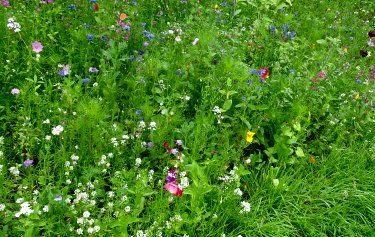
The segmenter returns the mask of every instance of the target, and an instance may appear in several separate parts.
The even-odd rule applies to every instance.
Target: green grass
[[[375,52],[368,32],[375,29],[373,1],[267,1],[263,0],[226,2],[204,1],[175,1],[141,0],[136,2],[124,1],[55,1],[51,3],[10,1],[10,7],[0,0],[0,168],[0,236],[214,236],[375,236],[375,145],[374,127],[375,117]],[[31,46],[36,40],[44,46],[38,57]],[[20,32],[15,32],[9,24],[10,18],[21,25]],[[120,13],[126,13],[127,19],[119,21]],[[255,133],[252,140],[247,134]]]

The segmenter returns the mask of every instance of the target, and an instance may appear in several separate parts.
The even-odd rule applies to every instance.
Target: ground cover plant
[[[375,59],[375,3],[371,1],[240,0],[227,2],[209,1],[128,0],[15,1],[0,0],[0,184],[0,236],[300,236],[375,236]]]

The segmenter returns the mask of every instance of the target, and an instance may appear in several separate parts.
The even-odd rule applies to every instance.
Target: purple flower
[[[98,69],[94,67],[90,67],[89,70],[89,72],[94,73],[98,72],[99,70]]]
[[[147,145],[148,148],[151,148],[155,145],[151,142],[148,142]]]
[[[11,91],[12,96],[13,95],[21,93],[19,92],[21,91],[17,88],[13,88]]]
[[[24,163],[25,167],[27,168],[31,165],[32,165],[34,161],[32,160],[25,160]]]
[[[176,182],[177,174],[175,168],[174,168],[170,170],[169,170],[167,175],[166,178],[166,182],[170,183],[170,182],[174,183]]]
[[[149,45],[149,43],[148,42],[144,42],[143,45],[143,46],[148,47]]]
[[[177,155],[178,150],[174,148],[171,150],[171,153],[175,155],[176,153]]]
[[[176,145],[181,146],[182,146],[183,143],[182,140],[176,140],[175,144],[176,142]]]

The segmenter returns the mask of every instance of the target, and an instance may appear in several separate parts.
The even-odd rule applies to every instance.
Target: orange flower
[[[314,156],[312,155],[310,155],[309,161],[311,162],[309,163],[316,164],[316,160]]]
[[[122,21],[126,20],[127,16],[125,13],[121,13],[120,16],[120,20]]]
[[[256,134],[254,132],[248,131],[246,135],[246,141],[250,143],[252,143],[253,139],[253,136]]]

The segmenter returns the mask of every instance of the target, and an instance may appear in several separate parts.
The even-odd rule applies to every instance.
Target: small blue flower
[[[247,80],[247,85],[250,86],[252,85],[252,81],[251,80]]]
[[[357,84],[361,84],[363,82],[359,79],[356,80]]]
[[[130,31],[130,26],[129,25],[125,25],[124,27],[123,25],[124,30],[129,31]]]
[[[146,25],[145,21],[144,23],[143,21],[141,24],[142,27],[145,27]]]
[[[93,42],[94,36],[93,34],[88,34],[87,36],[91,44]]]
[[[137,116],[138,115],[142,114],[143,111],[139,109],[136,111]]]
[[[148,37],[149,40],[153,40],[155,36],[153,35],[155,34],[149,34]]]
[[[251,72],[249,73],[253,75],[256,74],[257,71],[255,69],[252,69],[248,72]]]
[[[82,80],[83,83],[88,83],[90,80],[90,78],[85,78],[83,79]]]
[[[177,75],[181,75],[182,74],[182,70],[181,69],[177,69],[176,73]]]
[[[261,83],[265,84],[266,82],[266,80],[262,78],[261,81]]]
[[[130,4],[134,5],[137,5],[137,2],[134,1]]]
[[[69,7],[71,9],[75,9],[77,7],[73,4],[70,4]]]
[[[295,72],[294,69],[290,69],[290,73],[294,73]]]
[[[216,59],[213,59],[213,64],[216,65],[220,62]]]
[[[141,56],[143,56],[145,52],[144,50],[140,50],[138,55]]]
[[[129,59],[134,60],[136,59],[134,55],[131,55],[130,54]]]
[[[103,35],[104,36],[100,36],[100,39],[103,40],[107,40],[107,37]]]
[[[265,70],[264,69],[260,69],[258,72],[258,76],[262,76],[265,72]]]
[[[227,7],[227,2],[222,2],[221,5],[225,7],[226,5]]]
[[[236,3],[233,1],[229,4],[231,4],[231,6],[235,6]]]
[[[246,101],[246,96],[243,96],[242,99],[242,101]]]
[[[91,3],[95,3],[97,1],[95,0],[90,0]]]
[[[143,33],[144,35],[148,35],[149,34],[147,30],[144,30]]]
[[[86,27],[84,28],[90,28],[90,24],[85,23],[87,24],[83,25]]]

